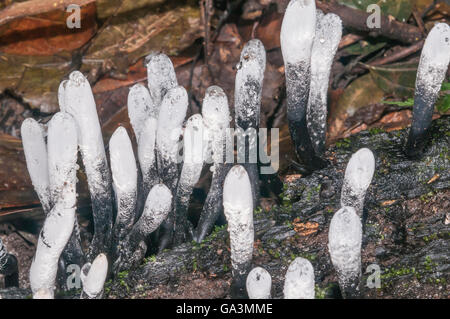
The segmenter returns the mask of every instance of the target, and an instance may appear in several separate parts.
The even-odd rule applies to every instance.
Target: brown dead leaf
[[[301,236],[307,236],[313,234],[317,232],[319,228],[319,224],[315,222],[310,222],[302,223],[299,218],[295,218],[293,222],[294,229],[296,233],[297,233]]]
[[[16,20],[0,27],[0,52],[11,54],[24,55],[32,55],[39,56],[56,54],[65,51],[72,51],[79,48],[89,41],[94,34],[97,27],[95,18],[96,12],[96,5],[92,3],[86,6],[81,8],[81,28],[77,28],[69,29],[66,24],[66,20],[71,14],[70,12],[60,11],[54,11]]]

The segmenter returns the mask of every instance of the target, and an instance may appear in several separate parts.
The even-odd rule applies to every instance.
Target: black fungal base
[[[413,119],[405,150],[406,154],[411,158],[417,158],[421,156],[429,136],[428,132],[431,125],[434,107],[438,97],[438,94],[431,92],[422,84],[418,84],[415,96],[415,102],[413,110]]]
[[[310,66],[305,63],[299,63],[295,65],[289,64],[286,67],[287,111],[287,115],[290,133],[294,144],[297,155],[307,171],[324,168],[327,164],[323,159],[316,155],[309,133],[307,126],[306,114],[309,96],[310,82]]]

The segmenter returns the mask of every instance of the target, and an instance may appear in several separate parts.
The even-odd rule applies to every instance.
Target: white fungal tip
[[[422,53],[422,59],[426,59],[428,63],[429,63],[439,68],[444,68],[446,72],[450,59],[450,26],[446,23],[437,23],[432,29],[428,35],[425,42]]]
[[[247,277],[246,283],[246,287],[248,295],[250,299],[269,299],[271,296],[271,290],[272,280],[269,272],[264,269],[260,267],[256,267],[251,270]]]
[[[141,84],[136,84],[130,88],[128,96],[127,104],[128,114],[131,123],[136,136],[138,140],[142,131],[145,122],[148,117],[157,117],[156,111],[154,107],[153,108],[153,103],[150,97],[150,94],[147,88]]]
[[[140,143],[138,143],[138,157],[142,172],[143,172],[144,176],[153,165],[155,157],[155,144],[156,140],[157,120],[154,118],[150,117],[144,123],[140,137]]]
[[[195,114],[188,119],[186,123],[183,140],[184,144],[184,163],[191,164],[199,164],[203,163],[204,157],[204,147],[203,142],[204,138],[203,131],[203,117],[199,114]]]
[[[73,180],[75,176],[78,147],[77,129],[76,124],[73,118],[70,114],[63,112],[58,112],[53,116],[48,125],[48,167],[50,184],[50,188],[52,191],[52,196],[58,196],[58,194],[64,186],[69,180]]]
[[[186,115],[188,103],[188,96],[186,91],[182,86],[178,86],[169,90],[162,101],[158,119],[158,126],[157,131],[156,144],[163,157],[168,157],[176,160],[178,148],[178,143],[182,128],[182,125]]]
[[[45,141],[45,132],[43,126],[35,120],[31,118],[28,118],[23,121],[21,128],[21,132],[22,140],[27,167],[33,185],[43,205],[49,204],[50,199],[48,194],[49,188],[48,162],[47,151],[47,147]]]
[[[315,285],[314,270],[312,264],[306,259],[298,257],[290,264],[285,277],[284,290],[283,289],[285,299],[314,299],[315,295]]]
[[[65,111],[65,87],[67,83],[68,80],[63,80],[60,84],[58,88],[58,102],[60,110],[61,111]]]
[[[375,159],[372,151],[366,148],[362,148],[353,154],[346,168],[345,175],[345,180],[348,181],[348,185],[353,189],[360,191],[365,191],[369,186],[372,180],[375,168]]]
[[[143,213],[137,224],[140,233],[145,236],[153,232],[166,218],[171,209],[172,205],[172,194],[170,190],[163,184],[156,184],[150,191],[147,197]]]
[[[227,220],[234,217],[232,216],[228,216],[229,213],[239,211],[239,212],[246,211],[249,209],[252,210],[253,203],[251,185],[247,172],[243,166],[239,165],[235,165],[228,173],[225,179],[223,191],[223,204],[225,207],[225,212]],[[242,214],[241,218],[245,216]]]
[[[316,21],[316,6],[314,0],[291,0],[286,10],[282,24],[280,37],[282,52],[285,63],[291,63],[293,64],[302,61],[309,61],[312,46],[315,35]]]
[[[203,102],[202,109],[202,113],[204,121],[205,126],[212,130],[219,129],[229,128],[230,116],[229,111],[228,100],[226,95],[222,88],[218,86],[212,86],[207,89]]]
[[[34,294],[33,295],[33,299],[54,299],[54,294],[53,290],[45,288],[41,288]]]
[[[253,39],[246,43],[241,53],[240,58],[241,63],[244,64],[250,61],[256,61],[258,64],[258,68],[263,74],[266,67],[266,51],[262,42],[258,39]]]
[[[362,227],[360,219],[356,213],[354,208],[350,207],[344,207],[335,213],[330,223],[328,239],[328,246],[332,262],[337,271],[340,282],[344,284],[344,285],[360,275],[361,271],[361,253]]]
[[[164,96],[168,90],[177,86],[178,85],[174,68],[172,63],[169,57],[162,53],[158,52],[154,52],[147,56],[145,60],[147,68],[148,82],[149,91],[153,101],[154,105],[159,105]]]
[[[69,75],[69,79],[72,84],[79,86],[86,83],[87,81],[87,80],[83,74],[79,71],[74,71]]]
[[[87,269],[87,275],[81,276],[83,285],[83,290],[90,298],[94,298],[98,296],[102,292],[107,275],[108,271],[108,262],[107,258],[105,254],[101,253],[93,260],[92,264],[88,264],[83,267],[82,272],[83,274]]]
[[[137,186],[137,170],[132,145],[126,130],[124,127],[118,127],[113,134],[109,142],[111,165],[114,189],[118,192],[128,193],[135,190]]]

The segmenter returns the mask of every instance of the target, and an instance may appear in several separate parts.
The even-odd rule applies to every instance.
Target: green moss
[[[336,142],[336,147],[339,148],[350,148],[351,144],[351,140],[349,138],[345,138],[343,139],[342,139]]]

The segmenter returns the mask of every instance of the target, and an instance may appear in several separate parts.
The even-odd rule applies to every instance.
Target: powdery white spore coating
[[[329,79],[332,64],[342,36],[342,22],[339,16],[329,12],[328,15],[317,15],[316,34],[312,49],[311,62],[311,80],[309,102],[307,112],[308,128],[314,147],[318,152],[318,144],[325,144],[326,132],[327,108],[327,99]]]
[[[70,114],[62,112],[57,112],[48,123],[48,168],[51,194],[53,203],[54,202],[58,201],[62,190],[67,182],[74,179],[78,167],[76,163],[77,159],[78,146],[77,131],[76,124],[73,118]]]
[[[202,106],[202,114],[204,121],[205,127],[211,130],[221,130],[229,127],[230,119],[228,100],[226,95],[222,88],[218,86],[210,86],[206,91]]]
[[[157,119],[150,117],[145,122],[141,134],[141,142],[138,143],[138,156],[139,162],[144,180],[148,173],[155,165],[155,145],[156,141]]]
[[[199,114],[195,114],[188,119],[186,123],[186,127],[184,131],[183,140],[184,145],[183,152],[184,159],[183,162],[185,164],[203,164],[204,158],[204,151],[205,147],[204,145],[203,122],[203,117]]]
[[[151,99],[150,94],[147,88],[141,84],[136,84],[130,88],[127,104],[128,114],[132,126],[138,142],[139,143],[140,136],[142,131],[144,127],[145,121],[150,117],[156,118],[158,115]]]
[[[124,127],[118,127],[113,134],[109,143],[111,166],[114,190],[118,196],[129,193],[136,192],[137,184],[137,168],[131,141]]]
[[[165,94],[171,89],[177,86],[178,84],[175,71],[172,63],[169,57],[161,52],[152,53],[146,57],[147,75],[148,85],[150,93],[157,114],[159,112],[158,108],[163,99]]]
[[[316,21],[316,6],[314,0],[291,0],[286,10],[282,24],[280,38],[283,57],[285,64],[289,63],[294,64],[303,61],[309,61],[311,55],[311,51],[315,35]]]
[[[352,206],[360,216],[362,216],[364,201],[366,192],[373,178],[375,167],[375,159],[372,151],[366,148],[362,148],[353,154],[347,165],[344,178],[341,194],[341,206]]]
[[[254,238],[253,207],[253,200],[251,186],[248,174],[243,166],[239,165],[235,165],[226,176],[223,189],[223,201],[224,211],[228,224],[228,231],[230,235],[231,259],[233,268],[243,272],[240,275],[245,273],[241,266],[250,263],[252,258]]]
[[[163,158],[172,160],[175,163],[177,156],[179,138],[182,130],[182,125],[186,115],[188,104],[188,96],[186,91],[183,87],[179,86],[169,90],[163,99],[159,113],[156,143],[158,149]]]
[[[418,74],[417,81],[424,81],[425,86],[431,86],[433,91],[439,91],[450,61],[450,26],[445,23],[437,23],[430,32],[427,37],[422,51],[421,58],[418,70]]]
[[[158,228],[161,223],[166,219],[171,209],[172,205],[172,195],[169,189],[163,184],[156,184],[150,191],[148,196],[146,200],[145,206],[142,215],[138,221],[135,226],[137,231],[143,236],[147,236]]]
[[[75,71],[70,74],[68,81],[65,81],[64,89],[65,95],[63,106],[63,111],[70,113],[75,119],[77,124],[80,150],[82,154],[91,193],[95,195],[99,191],[104,192],[102,185],[109,184],[109,173],[106,177],[97,169],[100,167],[107,167],[106,158],[103,140],[95,103],[90,84],[80,71]]]
[[[107,258],[105,254],[101,253],[94,260],[89,266],[89,270],[86,276],[81,276],[83,285],[83,289],[84,293],[91,298],[95,298],[99,296],[99,295],[103,290],[104,284],[107,276],[108,270],[108,262]]]
[[[247,292],[250,299],[270,299],[271,295],[271,291],[272,281],[270,274],[265,269],[260,267],[256,267],[251,270],[247,277],[246,286]]]
[[[285,276],[284,290],[283,291],[285,299],[314,299],[315,295],[315,285],[314,270],[312,264],[306,259],[299,257],[297,257],[290,265]]]
[[[235,85],[235,101],[236,123],[240,126],[244,123],[255,128],[259,126],[261,98],[264,75],[266,64],[266,51],[261,41],[257,39],[251,39],[244,47],[241,53],[240,61],[237,67],[237,71]],[[249,127],[243,127],[243,129],[247,129]]]
[[[76,197],[76,190],[74,182],[68,182],[62,191],[59,201],[53,207],[47,216],[42,230],[39,236],[36,252],[30,268],[30,285],[34,296],[40,297],[42,292],[48,292],[44,295],[48,296],[52,295],[55,288],[55,281],[58,268],[58,260],[72,233],[75,221]]]
[[[32,183],[37,194],[46,213],[50,210],[50,204],[51,200],[49,190],[48,160],[47,147],[45,141],[45,132],[43,127],[36,120],[29,118],[23,121],[21,128],[21,132],[22,140],[27,167]]]
[[[328,247],[332,262],[337,272],[341,287],[346,286],[361,275],[361,253],[362,231],[362,227],[360,219],[356,213],[354,208],[350,207],[344,207],[334,214],[330,224],[328,238]]]

